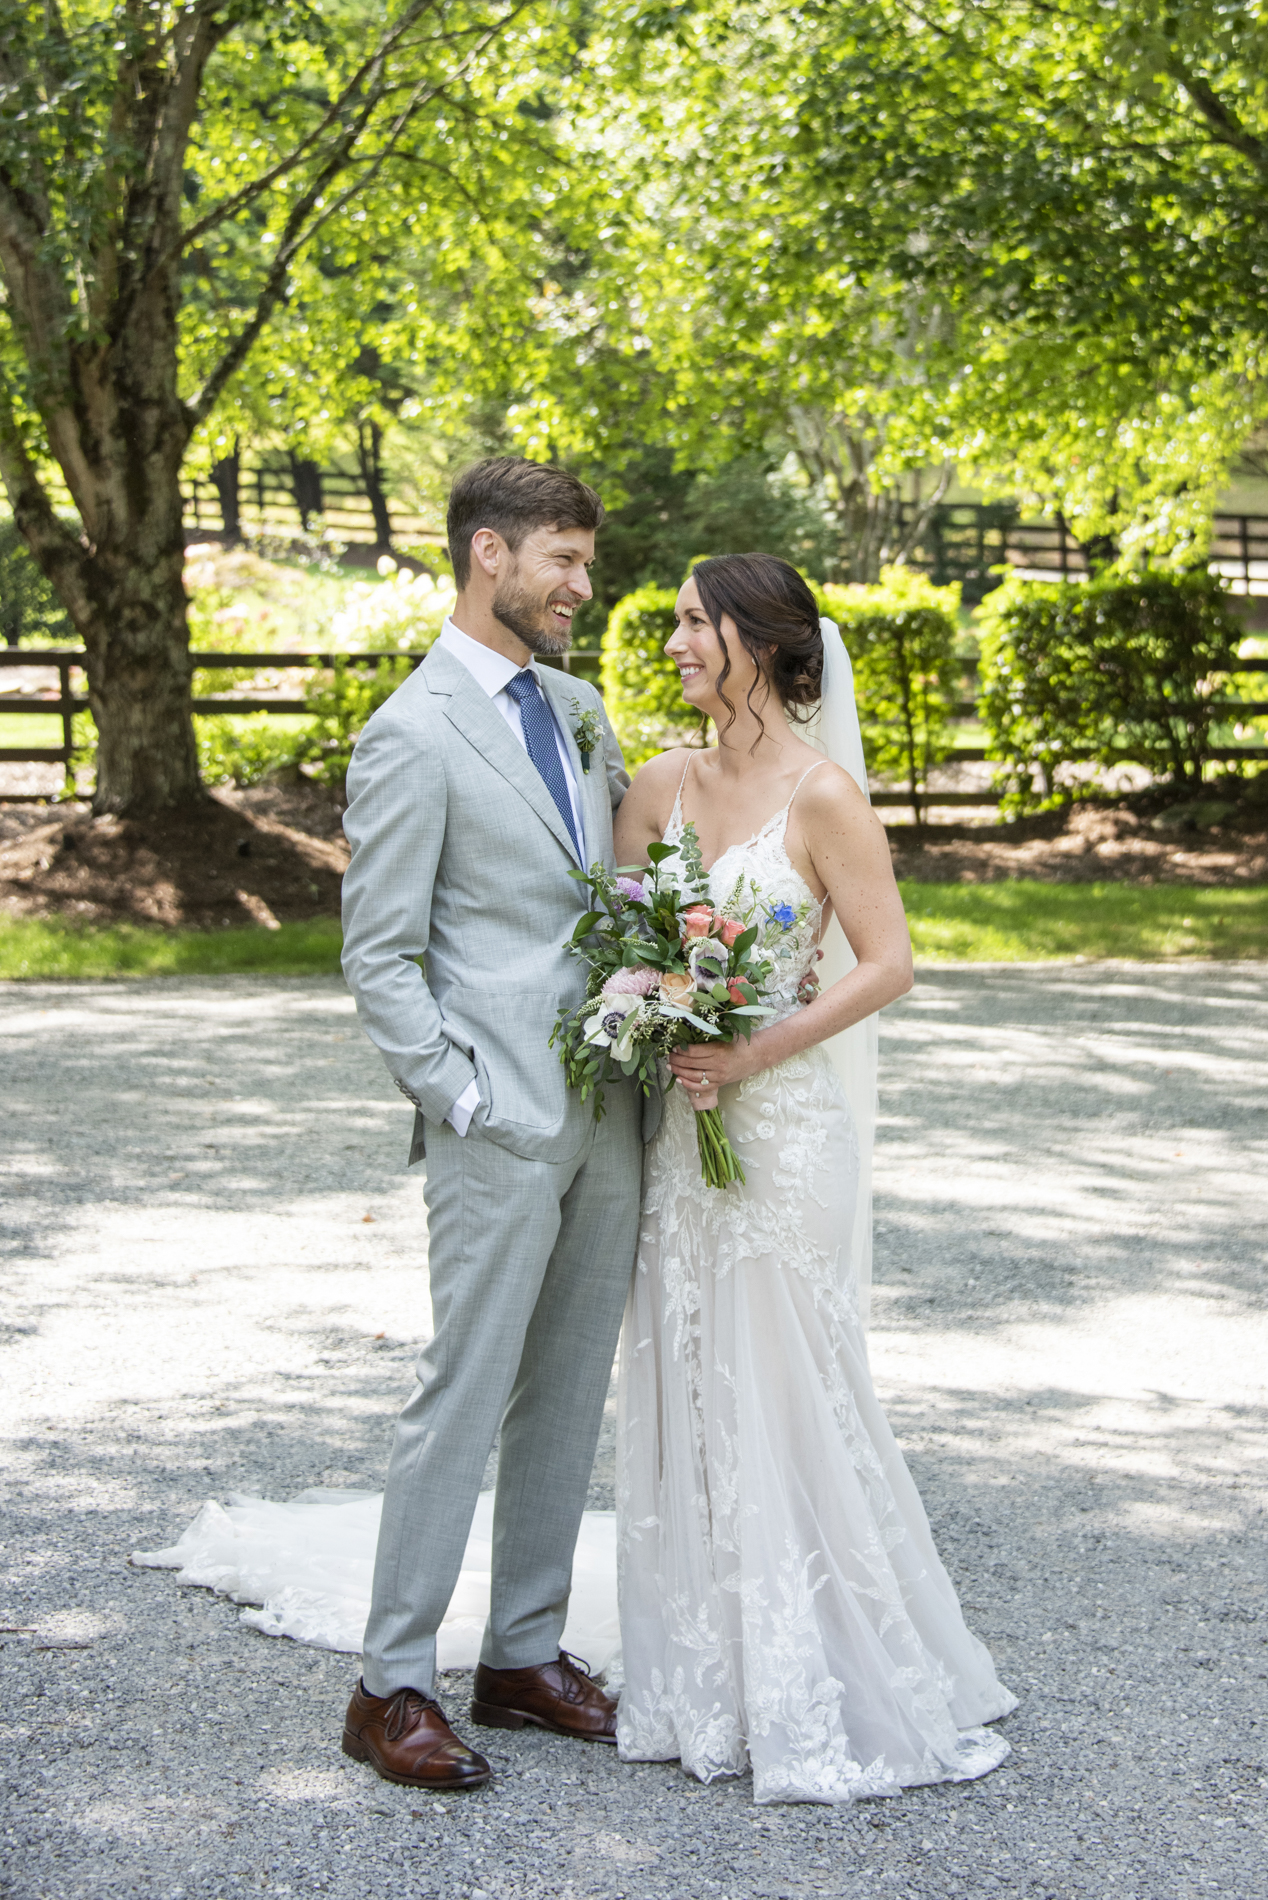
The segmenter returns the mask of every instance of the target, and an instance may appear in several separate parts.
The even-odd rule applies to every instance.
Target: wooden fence
[[[41,668],[57,675],[58,687],[42,694],[0,695],[0,712],[60,717],[63,743],[58,747],[0,748],[0,763],[69,763],[73,753],[73,715],[89,706],[71,675],[84,669],[81,649],[0,650],[0,667]],[[252,666],[274,672],[342,664],[372,667],[405,657],[417,666],[423,653],[231,653],[198,651],[192,655],[196,668],[207,671],[228,670]],[[195,697],[192,705],[197,714],[302,714],[308,710],[306,699],[281,693],[247,692]],[[925,794],[925,804],[942,808],[979,808],[999,803],[998,795],[987,789],[968,791],[937,791]],[[564,670],[597,683],[601,656],[596,652],[574,651],[557,662]],[[1268,759],[1268,744],[1213,749],[1210,757],[1224,762]],[[1268,715],[1268,701],[1214,701],[1214,710],[1245,718]],[[874,806],[910,807],[910,793],[899,790],[878,790],[871,795]],[[983,747],[957,748],[946,764],[983,762],[988,757]],[[1239,672],[1268,674],[1268,659],[1240,660]],[[955,706],[955,716],[966,721],[977,716],[976,702],[964,699]],[[1131,753],[1123,753],[1121,762],[1131,763]]]
[[[937,585],[959,582],[966,605],[974,605],[999,582],[998,568],[1010,568],[1023,579],[1081,581],[1089,576],[1089,554],[1099,550],[1077,540],[1063,519],[1024,522],[1014,504],[963,504],[943,504],[933,510],[916,546],[908,554],[910,564],[926,571]],[[1268,516],[1221,513],[1214,515],[1209,565],[1234,596],[1268,597]]]

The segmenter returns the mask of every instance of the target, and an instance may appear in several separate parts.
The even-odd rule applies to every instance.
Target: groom
[[[569,1091],[549,1039],[559,1005],[581,1000],[584,974],[565,948],[584,903],[571,868],[613,858],[612,813],[630,782],[597,691],[536,659],[567,652],[573,612],[592,596],[587,573],[604,510],[596,493],[561,468],[497,457],[468,470],[451,491],[447,526],[458,599],[427,659],[368,723],[352,757],[345,827],[353,851],[344,884],[344,969],[364,1025],[417,1114],[411,1162],[426,1154],[430,1284],[435,1334],[419,1359],[420,1384],[399,1418],[387,1478],[361,1680],[348,1707],[342,1748],[392,1782],[433,1789],[469,1789],[489,1781],[489,1764],[455,1735],[433,1695],[437,1631],[455,1586],[489,1451],[502,1430],[493,1529],[491,1609],[474,1686],[473,1722],[512,1730],[529,1723],[588,1740],[615,1740],[615,1705],[561,1647],[575,1545],[636,1245],[641,1153],[637,1095],[631,1085],[609,1088],[602,1122]],[[598,746],[578,749],[580,713],[597,714]]]

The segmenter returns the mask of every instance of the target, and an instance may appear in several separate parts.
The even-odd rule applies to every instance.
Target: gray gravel
[[[211,1900],[249,1894],[572,1897],[849,1895],[1251,1900],[1268,1892],[1264,1405],[1268,966],[926,968],[914,994],[885,1015],[874,1348],[875,1371],[968,1609],[1022,1703],[1006,1725],[1015,1755],[988,1780],[845,1809],[754,1809],[746,1781],[700,1790],[671,1766],[622,1767],[608,1752],[539,1735],[475,1731],[499,1773],[483,1795],[431,1798],[383,1784],[337,1752],[352,1661],[254,1634],[228,1603],[127,1563],[130,1550],[171,1542],[206,1496],[379,1482],[416,1342],[428,1325],[421,1184],[401,1169],[410,1117],[363,1040],[338,982],[229,980],[0,988],[7,1325],[0,1392],[8,1465],[3,1652],[3,1893],[17,1900],[124,1894],[159,1900]],[[610,1443],[597,1462],[593,1502],[610,1502]],[[443,1685],[461,1723],[470,1678]]]

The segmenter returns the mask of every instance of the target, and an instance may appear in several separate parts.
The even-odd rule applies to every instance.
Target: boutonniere
[[[601,747],[602,731],[598,713],[592,708],[583,709],[577,699],[573,698],[570,703],[574,717],[573,734],[581,759],[583,772],[589,774],[592,754]]]

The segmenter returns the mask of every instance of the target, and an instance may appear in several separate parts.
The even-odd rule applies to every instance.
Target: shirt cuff
[[[464,1137],[468,1131],[472,1117],[480,1102],[478,1081],[474,1077],[451,1107],[446,1118],[459,1137]]]

